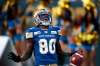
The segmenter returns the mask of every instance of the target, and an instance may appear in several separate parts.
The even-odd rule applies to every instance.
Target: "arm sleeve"
[[[32,39],[33,37],[33,33],[35,33],[31,30],[26,30],[25,33],[25,39]]]

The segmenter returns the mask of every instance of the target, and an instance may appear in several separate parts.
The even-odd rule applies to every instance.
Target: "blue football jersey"
[[[55,43],[59,41],[59,35],[60,29],[58,27],[54,27],[50,26],[47,30],[42,29],[38,27],[34,27],[30,28],[26,31],[26,39],[32,38],[34,42],[34,47],[33,51],[34,49],[35,63],[36,65],[40,65],[53,64],[57,63],[57,59],[56,46],[57,43]]]

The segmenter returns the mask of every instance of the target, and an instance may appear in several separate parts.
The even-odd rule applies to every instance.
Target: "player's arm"
[[[26,46],[25,51],[21,57],[20,57],[22,62],[23,61],[24,61],[31,57],[33,49],[33,43],[32,39],[26,39],[25,43],[26,41]]]
[[[61,36],[60,38],[60,42],[59,40],[61,48],[64,53],[71,53],[71,49],[69,47],[68,49],[68,44],[66,36]]]
[[[33,46],[33,42],[32,37],[33,39],[33,33],[31,32],[26,32],[25,37],[25,45],[26,47],[23,53],[22,52],[22,56],[17,55],[14,53],[13,52],[9,53],[8,58],[16,62],[19,62],[27,60],[29,57],[30,59],[31,54],[32,56]]]
[[[63,65],[64,63],[64,54],[62,50],[59,42],[57,40],[56,47],[56,51],[58,59],[58,65]]]
[[[23,53],[22,52],[22,56],[16,55],[15,53],[11,52],[9,53],[8,58],[16,62],[22,62],[26,60],[31,57],[33,49],[32,39],[28,39],[25,41],[26,47]]]
[[[61,27],[60,34],[60,39],[59,40],[62,51],[66,53],[70,53],[71,51],[70,47],[69,49],[68,47],[68,43],[67,36],[66,36],[68,31],[67,31],[65,27],[63,27],[62,29]]]

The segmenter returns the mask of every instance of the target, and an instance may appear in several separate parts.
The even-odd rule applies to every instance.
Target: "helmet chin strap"
[[[38,27],[39,27],[43,30],[48,30],[48,27],[50,26],[38,25]]]
[[[48,27],[50,25],[44,25],[40,23],[36,26],[43,26]]]
[[[43,21],[39,23],[39,25],[48,26],[50,25],[50,22]]]

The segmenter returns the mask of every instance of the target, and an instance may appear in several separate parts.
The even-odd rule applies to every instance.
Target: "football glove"
[[[15,53],[11,52],[8,54],[8,59],[10,59],[14,61],[15,62],[20,62],[21,60],[20,56],[17,56]]]

